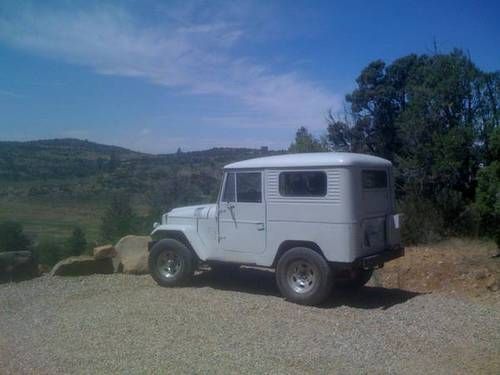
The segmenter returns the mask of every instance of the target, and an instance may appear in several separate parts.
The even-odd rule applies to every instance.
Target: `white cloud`
[[[241,55],[241,45],[245,36],[245,27],[228,22],[226,18],[207,17],[201,22],[192,20],[187,12],[181,22],[170,16],[166,25],[145,26],[124,9],[106,6],[100,6],[78,10],[63,8],[50,10],[27,6],[4,10],[0,16],[0,42],[45,56],[89,67],[102,74],[137,77],[176,89],[182,94],[201,95],[217,95],[235,100],[249,110],[237,119],[245,127],[296,127],[303,125],[316,129],[325,127],[324,118],[328,109],[339,110],[341,98],[293,72],[275,72],[263,63],[257,63]],[[234,123],[234,119],[222,115],[217,124]],[[215,124],[208,118],[203,122]]]

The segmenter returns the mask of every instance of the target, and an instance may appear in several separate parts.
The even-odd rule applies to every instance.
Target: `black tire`
[[[168,287],[186,285],[193,277],[195,266],[195,259],[191,250],[179,241],[172,239],[162,239],[154,245],[150,252],[148,262],[150,273],[153,279],[161,286]]]
[[[279,290],[285,299],[292,302],[303,305],[317,305],[323,302],[329,296],[333,286],[332,277],[332,271],[324,257],[318,253],[308,248],[300,247],[289,249],[279,260],[276,270],[276,279]]]
[[[349,271],[347,271],[348,275],[344,278],[339,279],[335,281],[335,286],[340,289],[351,291],[359,289],[365,285],[369,281],[373,274],[373,269],[368,270],[360,269],[356,269]]]

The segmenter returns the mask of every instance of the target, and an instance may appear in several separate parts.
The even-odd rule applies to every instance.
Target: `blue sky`
[[[500,69],[500,2],[492,1],[223,1],[38,1],[1,0],[0,8],[0,140],[25,140],[67,137],[74,137],[156,153],[172,152],[178,148],[194,150],[220,146],[258,147],[264,144],[274,149],[288,147],[298,127],[304,125],[317,134],[324,132],[326,111],[341,112],[344,106],[344,96],[355,87],[355,80],[362,68],[375,59],[391,60],[410,53],[432,53],[434,39],[441,51],[446,52],[456,47],[467,50],[480,68],[491,71]]]

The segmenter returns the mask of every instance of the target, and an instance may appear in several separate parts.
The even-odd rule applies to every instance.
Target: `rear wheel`
[[[148,262],[151,275],[156,282],[163,287],[183,285],[189,282],[192,278],[194,271],[194,258],[192,252],[182,243],[173,239],[163,239],[156,243],[151,250]]]
[[[329,295],[332,288],[332,272],[326,260],[318,253],[308,248],[299,247],[288,250],[281,258],[278,263],[276,271],[276,278],[278,287],[284,297],[288,300],[295,303],[305,305],[316,305],[322,303]]]
[[[370,279],[373,273],[373,269],[365,270],[360,268],[357,269],[346,271],[345,276],[343,273],[342,277],[335,281],[335,285],[340,289],[349,290],[356,290],[364,286]]]

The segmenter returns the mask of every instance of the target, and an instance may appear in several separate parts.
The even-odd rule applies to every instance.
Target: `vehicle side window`
[[[380,170],[362,170],[362,183],[363,189],[382,189],[387,188],[387,175],[386,171]]]
[[[228,173],[226,177],[226,180],[222,197],[222,201],[225,202],[235,202],[235,174],[233,173]]]
[[[251,173],[237,173],[237,179],[236,183],[237,189],[237,202],[256,203],[262,203],[262,191],[261,172],[253,172]]]
[[[327,180],[326,173],[321,171],[301,171],[297,172],[282,172],[279,176],[279,191],[282,196],[306,197],[317,196],[325,196],[327,191]]]

